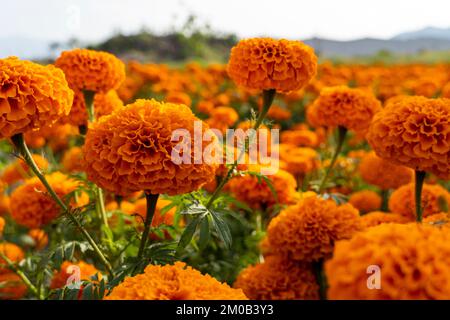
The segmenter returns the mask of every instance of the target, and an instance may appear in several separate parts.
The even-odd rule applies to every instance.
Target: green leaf
[[[199,245],[199,249],[202,250],[206,247],[210,240],[210,217],[209,215],[202,219],[202,220],[200,224],[200,230]]]
[[[178,253],[188,245],[191,241],[194,235],[198,225],[202,219],[204,217],[200,216],[199,216],[194,219],[188,224],[180,238],[177,249],[177,253]]]
[[[212,221],[211,221],[214,228],[218,234],[219,238],[224,242],[225,246],[229,249],[231,246],[232,242],[232,238],[230,229],[227,223],[226,223],[218,212],[211,211],[211,213]]]

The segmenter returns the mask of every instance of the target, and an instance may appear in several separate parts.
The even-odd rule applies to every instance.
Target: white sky
[[[103,39],[118,30],[127,33],[137,31],[144,26],[154,31],[165,31],[171,27],[181,25],[190,13],[195,13],[201,22],[208,22],[215,30],[235,33],[242,37],[266,35],[276,37],[296,38],[300,39],[315,36],[343,40],[365,37],[388,38],[400,32],[418,29],[427,26],[450,27],[450,0],[273,0],[89,0],[2,0],[0,15],[0,38],[23,37],[39,39],[64,41],[73,36],[85,41],[95,41]]]

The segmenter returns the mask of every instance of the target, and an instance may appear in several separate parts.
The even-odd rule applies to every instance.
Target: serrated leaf
[[[219,238],[223,241],[227,249],[231,248],[232,240],[231,232],[229,227],[227,223],[226,223],[218,212],[211,211],[211,215],[212,219],[211,221],[213,226],[218,234]]]
[[[186,227],[183,233],[180,238],[179,242],[178,243],[177,252],[179,252],[187,246],[191,241],[194,235],[198,225],[203,217],[202,216],[198,216],[189,223]]]
[[[199,249],[202,250],[206,247],[210,240],[210,221],[209,215],[202,219],[202,220],[200,224],[200,230],[199,245]]]

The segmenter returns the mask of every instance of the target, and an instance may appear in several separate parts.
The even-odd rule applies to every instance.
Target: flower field
[[[228,64],[205,64],[194,61],[179,65],[123,60],[107,52],[84,49],[65,50],[50,66],[11,57],[0,60],[0,299],[79,300],[190,300],[450,299],[450,64],[337,64],[319,60],[311,47],[299,41],[253,38],[241,40],[231,49]]]

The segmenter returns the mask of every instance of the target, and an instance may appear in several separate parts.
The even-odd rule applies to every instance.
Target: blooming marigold
[[[295,197],[297,185],[295,178],[289,173],[280,169],[275,174],[267,176],[271,183],[274,190],[271,190],[267,182],[253,175],[247,174],[231,179],[227,184],[231,192],[236,198],[238,200],[246,203],[253,208],[258,209],[264,209],[276,204],[291,204],[295,201]],[[259,172],[259,169],[252,165],[248,170],[254,172]]]
[[[170,102],[168,103],[183,104],[187,106],[190,107],[192,103],[192,101],[190,97],[187,93],[182,92],[170,91],[166,96],[165,101]]]
[[[378,157],[373,151],[363,156],[359,165],[359,172],[362,178],[368,183],[376,186],[383,190],[395,189],[412,181],[413,175],[413,170],[404,166],[396,165],[389,161]]]
[[[282,211],[279,215],[272,219],[268,227],[268,237],[271,245],[281,254],[285,255],[291,259],[297,261],[315,261],[330,256],[333,250],[334,242],[338,240],[350,238],[361,226],[358,210],[349,204],[338,206],[333,200],[325,200],[316,196],[317,197],[307,197],[296,204],[288,207]]]
[[[282,163],[281,168],[289,172],[295,176],[302,176],[308,173],[313,171],[319,167],[319,156],[316,150],[309,148],[298,148],[294,146],[285,144],[279,144],[279,156]]]
[[[25,255],[21,248],[13,243],[3,242],[4,243],[0,243],[0,252],[9,259],[12,263],[17,263],[24,259]],[[0,258],[0,274],[8,273],[10,271],[6,262],[1,256]]]
[[[235,124],[239,118],[238,113],[231,107],[222,106],[216,108],[212,110],[210,114],[210,118],[206,121],[211,128],[219,129],[220,131],[225,132],[227,129]]]
[[[79,267],[80,281],[89,281],[97,274],[98,278],[101,279],[101,274],[94,266],[83,261],[80,261],[76,263],[73,263],[69,261],[64,261],[61,266],[59,271],[55,271],[49,288],[54,289],[61,288],[67,285],[67,281],[72,274],[74,274],[74,270],[69,270],[74,267]]]
[[[394,213],[390,213],[379,211],[374,211],[369,213],[362,215],[361,218],[361,222],[364,229],[382,224],[387,223],[405,223],[410,221],[410,220],[403,216],[399,214]]]
[[[450,299],[450,271],[447,267],[450,263],[450,240],[448,232],[444,232],[439,228],[431,226],[412,223],[410,224],[382,224],[355,235],[352,239],[337,242],[332,259],[326,262],[325,268],[329,285],[328,295],[329,299],[412,299]],[[379,266],[381,274],[381,287],[374,290],[368,286],[368,266]]]
[[[12,272],[0,274],[0,300],[15,300],[23,298],[27,292],[27,288],[26,286],[18,275]]]
[[[81,147],[72,147],[64,153],[61,163],[65,170],[67,172],[71,173],[76,172],[80,172],[84,171],[84,160],[83,153]]]
[[[382,202],[382,198],[376,192],[369,190],[362,190],[352,193],[350,196],[348,202],[356,208],[363,213],[374,211],[380,209]]]
[[[450,194],[446,189],[439,185],[424,184],[422,189],[421,204],[423,208],[423,217],[444,211],[443,207],[450,205]],[[413,220],[416,217],[415,212],[415,183],[410,183],[399,188],[393,192],[389,200],[389,210],[402,215]]]
[[[194,154],[199,153],[202,157],[202,152],[193,152],[189,159],[191,164],[182,163],[178,164],[172,161],[172,151],[177,152],[174,148],[175,144],[171,139],[173,131],[179,129],[189,132],[191,137],[191,146],[196,147],[194,143],[194,122],[199,121],[187,106],[168,103],[161,103],[154,100],[137,100],[136,102],[114,112],[110,115],[100,118],[88,131],[83,151],[85,155],[86,169],[89,179],[96,183],[101,187],[114,193],[122,195],[138,191],[144,190],[154,194],[163,193],[171,195],[190,192],[197,189],[214,177],[216,165],[203,161],[199,164],[195,163]],[[202,150],[213,145],[218,140],[206,141],[202,141]],[[203,123],[202,128],[203,134],[209,129],[207,125]]]
[[[301,129],[303,130],[286,130],[281,133],[281,143],[291,144],[297,146],[311,147],[315,147],[318,145],[319,141],[317,134],[313,131],[307,130]]]
[[[1,175],[1,180],[10,186],[16,182],[29,178],[32,174],[31,170],[23,159],[17,159],[6,167],[3,171]],[[47,169],[49,164],[47,160],[43,157],[37,154],[33,154],[32,157],[35,162],[40,169],[43,170]]]
[[[331,127],[341,126],[353,131],[363,131],[368,128],[374,115],[381,110],[381,104],[372,93],[366,90],[357,88],[349,88],[345,86],[339,86],[335,87],[327,87],[321,90],[319,97],[315,100],[313,110],[314,118],[313,122],[322,126]]]
[[[19,133],[23,133],[31,129],[35,129],[45,125],[50,125],[56,122],[61,116],[69,114],[73,99],[73,93],[69,87],[62,71],[51,65],[47,66],[43,66],[27,61],[22,61],[15,57],[0,59],[0,138],[7,138]]]
[[[59,216],[60,212],[60,208],[47,192],[41,181],[36,177],[29,179],[22,185],[15,189],[11,195],[11,217],[19,224],[32,228],[38,228],[47,224]],[[59,172],[55,172],[46,176],[47,180],[60,198],[63,198],[75,190],[80,186],[80,182],[70,178]],[[89,201],[88,197],[85,193],[81,193],[77,198],[77,203],[73,203],[74,206],[79,206],[86,205]]]
[[[267,90],[274,89],[280,92],[287,92],[301,89],[315,76],[317,68],[317,58],[312,48],[299,41],[277,40],[269,38],[253,38],[239,41],[237,45],[232,48],[227,70],[230,77],[234,80],[237,85],[252,89]]]
[[[110,53],[85,49],[75,49],[67,51],[63,51],[54,64],[63,70],[69,84],[72,89],[79,91],[85,90],[97,92],[106,92],[112,89],[117,89],[125,78],[125,66],[120,60]]]
[[[377,155],[396,164],[406,166],[416,170],[431,172],[444,179],[450,178],[450,164],[449,160],[450,148],[450,106],[450,99],[430,99],[414,96],[401,99],[390,103],[380,112],[374,118],[368,133],[367,138]]]
[[[294,262],[280,256],[273,255],[266,258],[264,262],[246,268],[240,273],[233,286],[236,288],[241,288],[249,299],[256,300],[288,300],[319,299],[319,289],[311,264]]]
[[[5,222],[4,217],[3,219],[0,215],[0,238],[2,237],[4,228],[5,226]]]
[[[152,221],[152,227],[157,227],[164,224],[170,226],[174,224],[174,220],[176,211],[176,207],[173,207],[166,212],[162,214],[162,210],[166,207],[171,204],[171,200],[158,199],[156,206],[155,212]],[[147,199],[143,198],[136,201],[134,208],[134,213],[137,213],[140,217],[140,221],[145,221],[146,217],[147,209],[147,205],[146,200]]]
[[[99,92],[95,94],[93,100],[95,117],[98,118],[105,115],[111,114],[115,110],[123,106],[123,102],[118,96],[116,90],[110,90],[106,93]],[[77,126],[86,125],[88,121],[87,107],[86,106],[84,96],[81,91],[75,91],[74,101],[70,112],[68,116],[62,118],[61,123],[68,123]]]
[[[34,247],[39,250],[41,250],[47,246],[48,242],[48,236],[46,232],[44,230],[40,229],[31,229],[30,231],[29,229],[28,235],[33,239],[34,243]]]
[[[132,277],[128,277],[120,284],[111,290],[111,294],[105,298],[108,300],[246,300],[247,298],[241,289],[234,289],[230,287],[225,283],[221,283],[209,275],[203,275],[198,271],[181,262],[177,262],[173,265],[167,265],[163,266],[157,265],[151,265],[147,266],[143,273]]]

